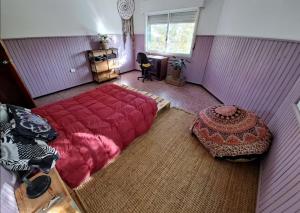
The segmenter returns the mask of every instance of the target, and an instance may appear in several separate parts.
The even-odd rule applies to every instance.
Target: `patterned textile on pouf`
[[[235,106],[215,106],[204,109],[199,114],[192,127],[192,132],[210,153],[213,157],[221,159],[244,161],[253,160],[267,152],[270,146],[272,137],[271,133],[263,121],[252,112],[240,108]]]

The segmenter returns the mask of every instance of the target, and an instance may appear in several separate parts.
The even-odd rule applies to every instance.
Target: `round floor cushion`
[[[264,123],[263,120],[256,116],[255,113],[242,109],[236,106],[221,106],[215,106],[204,109],[199,114],[192,127],[192,132],[210,153],[213,157],[230,160],[241,160],[239,161],[247,160],[245,161],[252,160],[264,154],[268,149],[271,143],[272,135],[268,128]]]

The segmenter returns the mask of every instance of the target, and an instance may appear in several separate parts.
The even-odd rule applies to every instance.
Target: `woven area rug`
[[[172,108],[158,117],[149,132],[137,139],[123,152],[117,160],[104,169],[95,174],[90,181],[76,189],[76,194],[86,212],[108,212],[121,213],[130,212],[213,212],[255,212],[255,207],[258,178],[258,163],[233,163],[213,159],[196,139],[190,133],[189,128],[194,119],[194,115]]]

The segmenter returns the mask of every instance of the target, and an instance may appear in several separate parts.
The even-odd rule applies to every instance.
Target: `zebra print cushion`
[[[7,122],[1,122],[0,128],[1,132],[1,148],[0,163],[6,168],[13,171],[22,171],[31,169],[30,160],[34,159],[35,160],[41,160],[47,157],[52,156],[54,161],[51,166],[51,168],[53,167],[55,162],[58,158],[58,152],[53,148],[47,145],[46,141],[36,138],[25,137],[15,130],[17,127],[15,119],[11,119]]]
[[[3,122],[7,122],[8,120],[8,115],[7,108],[5,104],[0,104],[0,124]]]
[[[32,168],[29,164],[30,160],[34,159],[35,160],[41,160],[49,156],[53,156],[53,159],[56,160],[58,159],[58,155],[57,151],[53,148],[47,145],[44,141],[36,139],[29,143],[25,144],[21,141],[17,139],[11,134],[7,134],[1,142],[1,156],[0,163],[6,168],[13,171],[20,171],[29,170]],[[55,165],[53,164],[51,168]]]

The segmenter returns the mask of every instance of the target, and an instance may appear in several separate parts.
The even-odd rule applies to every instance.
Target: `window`
[[[195,37],[195,33],[198,22],[199,11],[198,7],[193,9],[189,9],[160,12],[156,13],[148,14],[146,18],[146,50],[147,52],[177,55],[191,55],[192,47]]]

